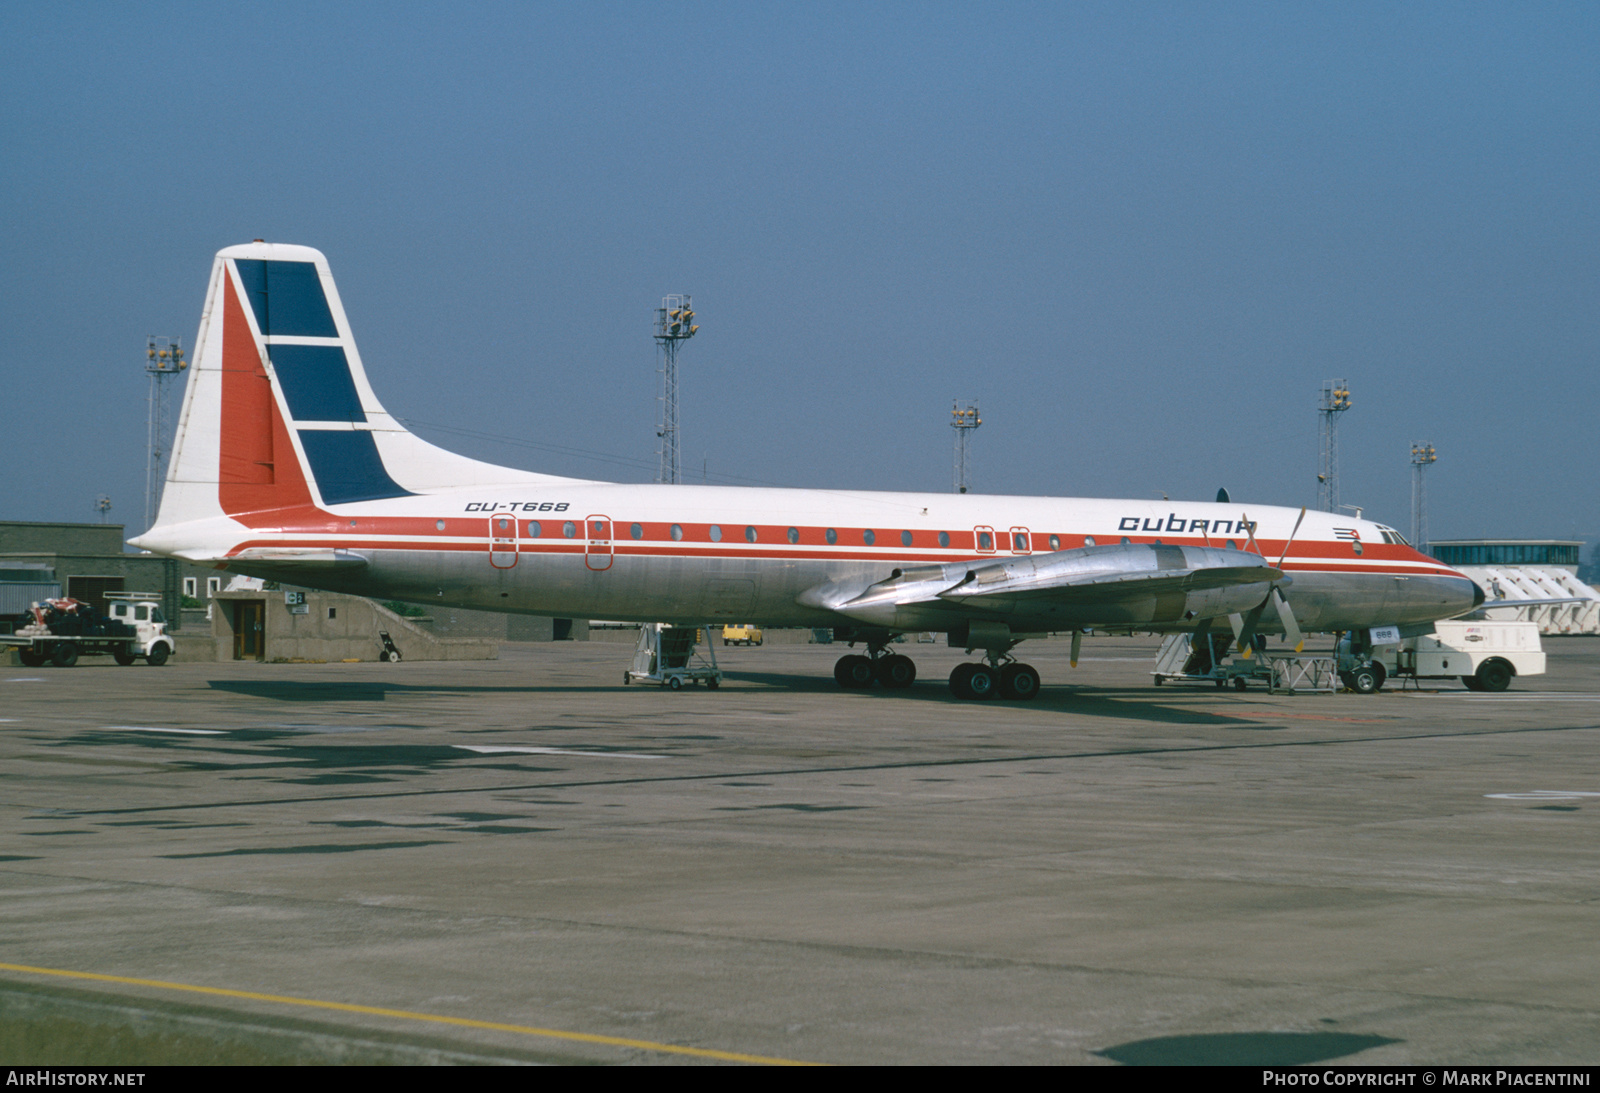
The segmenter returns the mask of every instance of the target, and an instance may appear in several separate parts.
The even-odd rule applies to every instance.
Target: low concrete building
[[[186,588],[204,589],[215,571],[167,558],[124,550],[124,525],[45,522],[0,521],[0,569],[15,571],[33,569],[39,583],[60,585],[60,594],[87,602],[103,612],[106,608],[105,593],[116,591],[158,592],[171,629],[181,629],[181,600]]]
[[[212,629],[214,659],[301,662],[378,661],[386,649],[381,635],[387,633],[403,660],[481,660],[498,658],[497,642],[480,638],[442,637],[372,601],[347,595],[309,591],[256,590],[219,591],[213,596]]]
[[[423,624],[437,635],[449,637],[470,637],[501,641],[536,642],[589,640],[589,622],[584,620],[508,614],[442,606],[427,606],[429,621]]]

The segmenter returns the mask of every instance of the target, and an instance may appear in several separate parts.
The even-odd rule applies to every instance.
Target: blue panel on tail
[[[298,434],[324,503],[332,505],[412,495],[390,477],[381,460],[371,433],[367,431],[300,430]]]
[[[270,345],[269,356],[287,400],[291,417],[298,421],[366,422],[343,349],[337,346]]]
[[[261,333],[266,336],[276,335],[326,337],[337,337],[338,333],[314,263],[236,259],[235,263]]]

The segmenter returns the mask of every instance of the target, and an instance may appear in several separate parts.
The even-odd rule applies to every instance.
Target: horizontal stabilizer
[[[349,570],[359,569],[368,565],[368,560],[362,555],[342,550],[302,550],[278,548],[250,548],[228,558],[232,562],[246,564],[254,568],[266,565],[288,569]]]

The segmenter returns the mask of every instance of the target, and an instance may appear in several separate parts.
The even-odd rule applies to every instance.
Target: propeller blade
[[[1247,528],[1248,537],[1247,546],[1259,555],[1263,555],[1261,549],[1256,542],[1254,534],[1255,523],[1249,520],[1247,513],[1241,513],[1243,522]]]
[[[1285,547],[1276,567],[1281,570],[1283,562],[1286,558],[1293,540],[1298,532],[1307,510],[1305,507],[1302,507],[1300,514],[1288,539],[1285,544]]]
[[[1070,659],[1070,665],[1075,669],[1078,665],[1082,635],[1082,631],[1074,631],[1071,638]]]
[[[1254,649],[1252,640],[1261,616],[1267,604],[1271,598],[1270,595],[1249,612],[1244,618],[1242,626],[1242,633],[1238,633],[1238,643],[1241,659],[1249,660],[1253,655]]]
[[[1270,594],[1287,638],[1292,644],[1296,653],[1301,652],[1305,642],[1305,638],[1297,623],[1293,612],[1286,598],[1278,587],[1274,586]]]

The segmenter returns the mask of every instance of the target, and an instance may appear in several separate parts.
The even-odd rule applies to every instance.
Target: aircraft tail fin
[[[468,486],[527,485],[574,481],[482,463],[435,447],[412,434],[385,410],[370,386],[325,256],[313,248],[257,242],[220,250],[215,261],[156,528],[224,517],[250,525],[264,522],[258,514],[299,509],[315,510]]]

